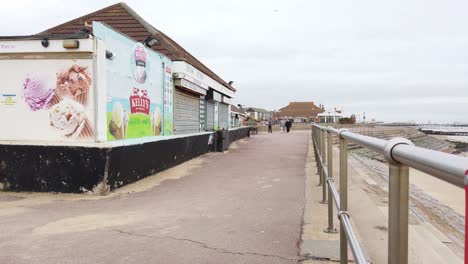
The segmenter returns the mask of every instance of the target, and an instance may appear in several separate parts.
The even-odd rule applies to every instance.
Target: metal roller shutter
[[[177,89],[174,95],[174,134],[180,134],[195,133],[200,131],[200,97],[188,94],[183,92]]]
[[[200,120],[199,118],[200,124],[200,131],[205,131],[206,129],[206,102],[204,98],[204,96],[200,96]]]
[[[219,103],[219,129],[228,129],[229,117],[229,105],[223,103]]]
[[[206,101],[206,130],[211,131],[214,129],[214,102],[210,101]]]

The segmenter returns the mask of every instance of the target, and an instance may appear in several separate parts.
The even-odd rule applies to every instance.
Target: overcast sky
[[[437,122],[468,121],[468,0],[389,0],[385,1],[337,0],[291,0],[275,1],[269,0],[177,1],[139,0],[125,2],[155,27],[167,34],[227,81],[233,80],[238,91],[234,102],[273,110],[281,108],[291,101],[312,101],[330,108],[343,108],[346,113],[366,114],[366,120],[398,121]],[[71,7],[62,0],[16,0],[2,1],[0,12],[0,35],[13,35],[32,34],[115,3],[111,1],[83,0],[75,1]]]

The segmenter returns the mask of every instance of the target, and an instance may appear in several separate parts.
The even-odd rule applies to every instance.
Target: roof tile
[[[166,35],[149,24],[145,21],[129,7],[123,3],[119,3],[64,23],[38,34],[72,34],[84,27],[85,20],[89,19],[96,21],[104,22],[118,31],[132,38],[137,41],[141,41],[151,35],[158,40],[161,44],[154,45],[152,49],[165,55],[172,60],[179,61],[185,61],[231,90],[235,92],[235,89],[188,52],[173,40]]]

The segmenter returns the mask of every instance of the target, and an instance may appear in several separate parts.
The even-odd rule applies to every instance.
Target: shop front
[[[202,106],[200,98],[206,94],[206,90],[199,86],[185,79],[176,78],[174,82],[176,88],[174,96],[174,134],[184,134],[195,133],[200,132],[201,128],[200,124],[200,120],[202,120],[201,110]]]

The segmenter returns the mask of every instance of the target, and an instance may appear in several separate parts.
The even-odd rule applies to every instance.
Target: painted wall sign
[[[7,73],[3,75],[0,91],[0,124],[11,124],[1,128],[0,140],[33,140],[56,141],[81,141],[90,142],[94,141],[93,63],[92,59],[59,59],[47,58],[48,54],[44,54],[45,60],[28,59],[28,53],[22,58],[20,52],[17,59],[0,59],[0,71]],[[72,58],[74,53],[69,53]],[[9,44],[14,48],[15,44]],[[4,50],[0,50],[1,55]]]
[[[214,89],[217,91],[230,97],[234,97],[234,92],[197,69],[191,65],[184,61],[173,61],[173,72],[179,75],[180,78],[185,78],[198,85],[202,87],[209,87]]]
[[[16,105],[17,101],[17,95],[15,94],[0,94],[0,105],[7,106],[12,106]]]
[[[165,57],[153,51],[125,36],[98,22],[93,22],[93,31],[95,36],[104,41],[106,48],[114,54],[114,58],[106,60],[107,92],[107,125],[108,129],[107,140],[118,140],[168,134],[172,131],[172,122],[170,106],[164,108],[164,104],[172,104],[172,93],[168,86],[172,83],[166,80],[166,70],[163,65],[171,66],[171,61]],[[164,114],[168,114],[168,118],[163,118]]]
[[[172,75],[172,70],[170,66],[163,62],[164,76],[164,116],[164,135],[173,135],[173,109],[174,87]]]
[[[195,84],[188,81],[184,79],[177,79],[175,80],[175,84],[176,86],[180,86],[182,87],[190,90],[202,95],[206,95],[206,90],[200,87]]]

